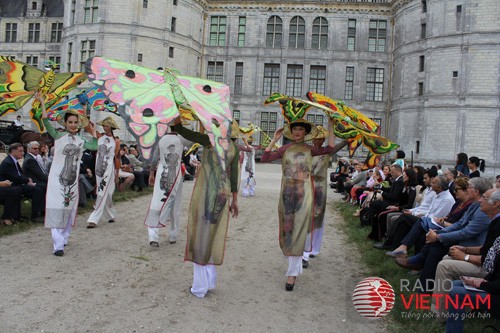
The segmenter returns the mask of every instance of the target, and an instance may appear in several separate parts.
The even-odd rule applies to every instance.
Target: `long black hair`
[[[479,158],[475,156],[471,156],[469,159],[470,162],[480,169],[481,172],[484,172],[485,168],[485,160],[483,159],[479,159]]]

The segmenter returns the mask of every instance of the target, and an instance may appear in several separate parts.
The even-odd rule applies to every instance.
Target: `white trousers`
[[[169,241],[173,242],[177,241],[179,230],[180,211],[182,204],[182,192],[183,184],[180,184],[176,194],[175,199],[173,206],[170,210],[170,213],[167,219],[170,221],[169,237]],[[158,228],[148,227],[148,232],[149,242],[156,241],[154,242],[159,242],[159,233],[162,228]],[[181,177],[178,181],[182,181]]]
[[[302,266],[302,257],[298,256],[287,256],[289,265],[286,274],[286,276],[293,276],[297,277],[298,275],[302,274],[303,269]]]
[[[106,220],[111,220],[115,219],[116,215],[116,211],[113,204],[112,199],[113,193],[115,189],[115,184],[114,179],[107,185],[108,187],[106,190],[102,199],[98,198],[94,207],[94,211],[92,213],[89,217],[87,223],[93,223],[97,224],[102,216]]]
[[[314,255],[318,255],[320,251],[325,224],[321,228],[315,229],[312,234],[312,246],[308,246],[309,238],[310,240],[309,234],[306,241],[306,249],[311,249],[311,251],[304,251],[303,256],[302,258],[307,261],[309,260],[309,256],[312,254]]]
[[[215,289],[217,276],[216,269],[214,265],[200,265],[193,262],[193,283],[191,289],[191,293],[197,297],[204,298],[209,290]]]
[[[65,246],[68,242],[72,227],[72,223],[70,218],[65,229],[61,229],[63,228],[52,228],[51,231],[53,243],[54,252],[58,251],[59,250],[64,250],[64,244]]]

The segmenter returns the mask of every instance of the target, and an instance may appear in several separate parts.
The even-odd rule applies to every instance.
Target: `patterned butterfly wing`
[[[48,109],[66,95],[73,89],[85,81],[86,77],[84,73],[55,73],[53,69],[52,69],[42,75],[38,84],[37,91],[41,93],[45,98],[45,107]],[[39,101],[35,100],[34,99],[30,113],[32,120],[38,127],[40,131],[44,132],[44,126],[41,119],[42,111]]]
[[[225,169],[225,163],[227,150],[229,146],[232,114],[229,106],[230,90],[228,86],[222,83],[198,78],[183,76],[177,76],[177,81],[180,92],[185,99],[184,103],[187,103],[204,128],[219,158],[222,168]]]
[[[269,104],[275,102],[279,102],[282,110],[282,113],[288,122],[292,122],[298,119],[304,118],[309,109],[312,105],[304,101],[279,93],[274,93],[265,100],[264,104]]]
[[[1,116],[9,112],[15,112],[25,105],[33,96],[38,85],[39,80],[43,77],[44,72],[36,68],[14,60],[9,57],[0,57],[0,116]]]
[[[158,143],[160,137],[166,132],[168,124],[179,114],[175,99],[170,86],[166,83],[163,73],[153,70],[119,61],[98,57],[94,57],[87,60],[86,65],[86,72],[90,81],[101,88],[104,93],[112,103],[127,107],[120,111],[120,115],[125,118],[129,130],[139,142],[142,154],[145,159],[150,159],[152,150]]]
[[[381,158],[381,156],[376,154],[372,154],[371,152],[368,152],[367,159],[366,157],[365,163],[368,168],[374,168],[380,162]]]
[[[376,134],[376,133],[367,132],[362,134],[362,139],[363,143],[369,150],[373,154],[377,154],[379,155],[387,153],[399,147],[399,145],[387,139]]]
[[[58,103],[51,106],[51,108],[47,110],[47,115],[50,121],[56,121],[60,115],[70,108],[73,109],[83,109],[84,107],[79,101],[77,97],[66,100],[63,100],[58,102]]]

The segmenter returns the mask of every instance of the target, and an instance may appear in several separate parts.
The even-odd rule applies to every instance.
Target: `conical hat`
[[[113,117],[107,117],[96,124],[103,126],[108,126],[112,128],[113,129],[120,129],[117,124]]]
[[[318,131],[318,135],[313,139],[326,139],[329,135],[328,131],[322,126],[320,125],[317,126]]]
[[[68,109],[57,116],[56,120],[60,125],[65,126],[65,122],[64,117],[65,119],[65,114],[69,113],[77,116],[79,120],[79,124],[78,128],[84,128],[88,126],[89,122],[88,118],[85,113],[83,109],[72,109],[70,108]]]
[[[312,124],[304,119],[298,119],[286,125],[285,125],[284,129],[283,134],[287,139],[293,140],[293,137],[291,131],[291,125],[293,128],[293,124],[303,124],[306,129],[310,127],[310,131],[305,135],[304,141],[314,140],[313,139],[317,137],[318,131],[318,130],[315,125]]]

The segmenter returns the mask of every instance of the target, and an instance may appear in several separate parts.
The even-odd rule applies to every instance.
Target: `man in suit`
[[[40,144],[36,141],[32,141],[27,145],[28,153],[24,156],[23,167],[24,175],[29,178],[31,178],[36,185],[42,189],[43,193],[45,193],[48,179],[48,174],[43,165],[38,161],[37,157],[39,154]]]
[[[11,182],[8,180],[0,180],[0,203],[4,205],[3,213],[0,220],[0,224],[11,225],[20,217],[21,198],[22,196],[21,189],[17,187],[13,187]]]
[[[369,216],[370,225],[372,225],[377,218],[380,213],[386,210],[388,206],[393,205],[398,205],[400,197],[403,192],[404,188],[404,184],[402,175],[403,171],[401,166],[397,164],[393,164],[390,168],[393,181],[391,186],[388,191],[384,190],[381,194],[382,196],[382,200],[376,200],[370,203],[369,212]]]
[[[45,199],[44,194],[41,188],[36,186],[32,179],[25,176],[18,161],[23,158],[24,149],[21,143],[15,143],[10,145],[8,150],[9,154],[2,162],[0,165],[0,177],[8,180],[12,182],[13,186],[21,188],[22,195],[31,198],[32,202],[32,210],[31,219],[41,223],[42,210],[43,212],[45,205]]]

